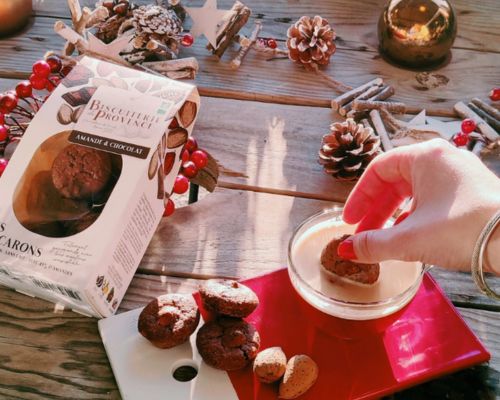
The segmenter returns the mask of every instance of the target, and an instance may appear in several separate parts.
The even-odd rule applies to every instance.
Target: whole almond
[[[272,347],[259,352],[254,361],[253,368],[254,373],[261,382],[268,383],[275,382],[283,376],[285,372],[287,363],[286,356],[281,347]]]
[[[167,147],[170,149],[177,148],[184,145],[187,141],[188,137],[188,133],[186,129],[182,128],[178,127],[180,128],[175,128],[169,131],[167,141]]]
[[[163,165],[164,171],[164,175],[166,176],[171,172],[175,162],[175,152],[170,152],[166,154],[165,157]]]
[[[135,89],[143,93],[147,92],[151,85],[152,81],[149,79],[144,79],[139,81],[134,85]]]
[[[119,88],[126,90],[128,90],[128,85],[126,81],[118,77],[111,77],[110,80],[111,83],[114,87]]]
[[[96,77],[95,76],[92,80],[92,86],[98,87],[101,86],[109,86],[109,87],[113,86],[109,80],[107,79]]]
[[[313,386],[317,379],[318,375],[318,366],[308,355],[296,355],[289,360],[287,364],[285,373],[279,387],[279,398],[284,399],[293,399],[303,394]]]
[[[148,169],[148,177],[151,181],[156,175],[156,174],[158,167],[158,149],[157,151],[156,149],[151,158]]]
[[[73,110],[70,106],[64,103],[63,103],[60,108],[57,114],[57,120],[60,124],[65,125],[69,124],[72,122],[72,118]]]
[[[72,122],[76,123],[79,119],[84,110],[85,106],[86,105],[82,105],[73,110],[71,117]]]
[[[191,101],[186,101],[182,106],[179,111],[179,118],[182,125],[182,126],[186,128],[190,126],[195,119],[197,112],[197,104]]]

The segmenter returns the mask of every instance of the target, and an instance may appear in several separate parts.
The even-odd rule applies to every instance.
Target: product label
[[[69,140],[70,142],[79,144],[105,151],[111,152],[117,154],[121,154],[139,158],[142,159],[146,159],[149,153],[150,148],[134,144],[111,139],[105,137],[94,135],[76,130],[74,130],[70,133]]]
[[[142,158],[148,157],[143,147],[151,148],[156,145],[164,132],[174,103],[171,101],[140,93],[107,86],[100,86],[95,92],[79,118],[74,130],[80,132],[72,135],[80,144],[122,154],[127,154]],[[90,135],[83,135],[84,132]]]

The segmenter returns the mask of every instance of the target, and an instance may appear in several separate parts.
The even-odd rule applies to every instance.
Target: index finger
[[[361,223],[360,230],[380,228],[393,213],[404,199],[412,195],[411,167],[414,157],[414,152],[407,148],[397,148],[379,156],[372,161],[350,194],[346,202],[343,213],[343,218],[346,223],[352,224]]]

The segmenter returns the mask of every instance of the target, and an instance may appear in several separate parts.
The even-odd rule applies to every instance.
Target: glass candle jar
[[[0,36],[4,36],[21,29],[27,24],[32,13],[32,0],[0,0]]]

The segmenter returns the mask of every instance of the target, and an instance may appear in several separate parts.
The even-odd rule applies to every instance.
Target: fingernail
[[[394,225],[398,225],[400,223],[408,217],[410,213],[411,212],[407,211],[402,213],[401,213],[394,223]]]
[[[343,241],[338,245],[337,252],[338,256],[344,259],[349,259],[347,260],[355,259],[356,257],[354,250],[353,241],[354,240],[348,239]]]

